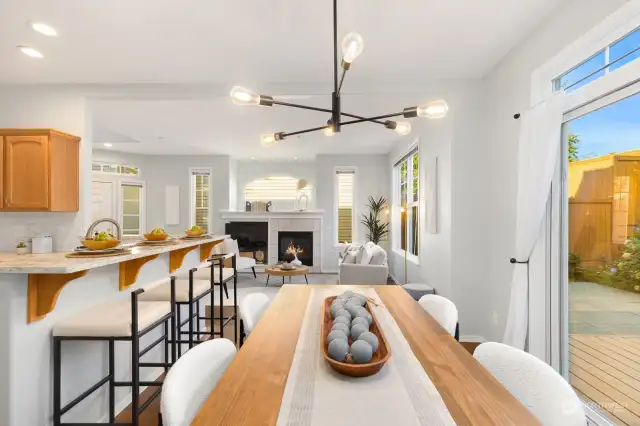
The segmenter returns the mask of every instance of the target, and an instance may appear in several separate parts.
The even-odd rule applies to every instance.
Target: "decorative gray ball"
[[[355,324],[351,329],[351,336],[353,340],[357,340],[359,336],[363,333],[368,331],[368,326],[367,326],[360,324]]]
[[[359,295],[355,295],[348,299],[347,303],[349,304],[353,304],[357,306],[363,307],[365,305],[366,301],[367,300],[362,297],[357,296]]]
[[[370,326],[373,322],[373,319],[370,313],[363,307],[359,307],[355,315],[352,316],[357,317],[362,317],[366,319],[369,323]]]
[[[379,346],[379,341],[376,335],[368,331],[363,333],[358,337],[359,342],[361,340],[365,341],[370,344],[374,353],[376,352]]]
[[[352,292],[354,291],[348,290],[344,292],[343,293],[341,296],[351,297],[356,293]]]
[[[369,323],[367,319],[362,317],[355,317],[351,322],[351,327],[352,327],[357,324],[360,324],[366,326],[368,330],[369,328]]]
[[[329,343],[328,348],[328,353],[331,358],[337,361],[344,362],[349,352],[349,345],[347,340],[339,339],[334,339]]]
[[[336,313],[344,308],[344,305],[340,303],[338,304],[334,304],[331,306],[330,311],[332,318],[336,318]]]
[[[373,356],[373,349],[367,341],[363,340],[358,340],[351,345],[350,351],[353,359],[355,363],[361,364],[369,362]],[[333,342],[342,342],[342,340],[337,340]]]
[[[359,306],[351,303],[348,303],[344,305],[344,309],[348,311],[351,315],[353,317],[357,316],[358,308],[360,308]]]
[[[346,325],[347,327],[351,327],[351,322],[347,317],[341,316],[340,317],[336,317],[333,322],[334,325],[338,323],[342,323]]]
[[[343,294],[336,297],[338,298],[334,299],[342,302],[345,303],[347,303],[346,302],[349,298],[350,297]]]
[[[343,331],[339,330],[334,330],[329,333],[327,337],[327,343],[331,343],[333,340],[337,339],[341,339],[347,342],[348,342],[348,336]]]
[[[343,331],[346,335],[349,335],[350,333],[350,328],[348,325],[341,323],[334,323],[331,329],[332,331],[337,330]]]
[[[344,316],[348,318],[350,321],[352,318],[352,316],[350,312],[345,309],[342,309],[337,311],[335,317],[339,317]]]

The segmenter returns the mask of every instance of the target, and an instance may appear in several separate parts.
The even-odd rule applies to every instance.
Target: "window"
[[[419,213],[418,209],[419,201],[419,155],[417,149],[412,151],[394,166],[394,170],[396,186],[394,194],[394,203],[400,213],[399,220],[394,222],[397,230],[399,225],[400,233],[399,237],[394,239],[394,247],[416,256],[418,256],[419,246]]]
[[[303,192],[310,200],[312,193],[312,186],[308,183],[303,189],[298,190],[298,183],[304,181],[298,178],[283,176],[275,176],[273,177],[267,177],[255,180],[245,186],[245,200],[250,202],[257,201],[269,202],[270,201],[295,201]]]
[[[96,172],[121,175],[136,176],[140,176],[140,169],[134,166],[122,165],[106,163],[98,162],[92,162],[92,171]]]
[[[122,233],[126,236],[138,236],[143,234],[142,211],[143,206],[142,197],[142,184],[130,183],[124,183],[121,185],[122,197]]]
[[[555,92],[563,88],[568,92],[576,90],[614,70],[640,57],[640,27],[634,31],[600,51],[593,56],[557,78],[553,82]]]
[[[336,170],[337,207],[337,239],[338,243],[352,243],[354,239],[354,190],[355,170]]]
[[[191,169],[191,225],[199,225],[205,232],[209,232],[210,228],[210,185],[211,173],[210,169]]]

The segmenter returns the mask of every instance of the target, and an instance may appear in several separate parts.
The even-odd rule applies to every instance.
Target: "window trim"
[[[140,203],[139,220],[140,234],[132,235],[126,235],[126,237],[135,237],[142,236],[146,231],[146,181],[131,179],[120,179],[117,183],[119,191],[117,196],[118,198],[120,224],[122,225],[123,238],[125,237],[124,232],[124,203],[123,186],[135,186],[140,187]]]
[[[408,261],[416,265],[420,264],[419,258],[420,254],[420,239],[418,239],[418,255],[408,252],[400,247],[401,243],[401,237],[400,232],[393,232],[394,229],[401,230],[401,225],[400,220],[401,214],[401,201],[400,180],[401,178],[398,166],[404,161],[410,159],[414,154],[418,154],[419,158],[418,173],[418,201],[407,202],[407,208],[418,207],[418,223],[420,227],[421,206],[420,208],[421,192],[420,174],[421,168],[419,144],[411,144],[404,154],[400,155],[392,167],[393,184],[392,191],[392,215],[391,219],[392,229],[391,247],[393,252],[402,257],[406,257]],[[407,178],[408,186],[413,180],[413,168],[407,165],[408,173]],[[407,192],[407,200],[409,200],[409,189],[413,189],[411,185]]]
[[[142,172],[140,167],[134,165],[128,164],[113,163],[101,161],[91,161],[91,172],[93,173],[114,176],[122,176],[128,178],[138,178],[142,176]],[[134,175],[130,174],[114,172],[106,172],[102,170],[103,167],[104,166],[109,166],[133,168],[137,169],[138,173]],[[93,165],[100,165],[101,170],[93,170]]]
[[[209,201],[208,214],[207,216],[208,220],[207,224],[208,228],[207,233],[212,233],[212,209],[212,167],[189,167],[189,228],[195,224],[196,213],[195,200],[195,188],[194,181],[195,183],[194,175],[200,173],[209,175]]]
[[[357,183],[358,169],[356,166],[335,166],[333,172],[334,199],[333,212],[334,231],[333,234],[333,245],[335,249],[339,249],[343,247],[344,243],[340,242],[338,238],[339,230],[339,217],[338,213],[339,203],[339,191],[338,176],[339,172],[352,172],[354,176],[353,183],[353,198],[352,221],[352,240],[351,244],[358,243],[359,234],[356,220],[358,216],[358,210],[357,206],[358,192],[357,194],[358,187]]]

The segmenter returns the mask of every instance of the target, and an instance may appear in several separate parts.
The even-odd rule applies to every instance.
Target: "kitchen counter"
[[[64,256],[69,252],[56,252],[44,254],[30,254],[20,255],[10,252],[0,252],[0,274],[65,274],[92,269],[164,253],[211,243],[217,243],[229,237],[228,235],[214,235],[209,238],[194,240],[180,240],[179,244],[158,247],[148,246],[136,246],[134,241],[123,243],[124,246],[134,245],[132,249],[132,253],[118,256],[91,258],[68,258]]]

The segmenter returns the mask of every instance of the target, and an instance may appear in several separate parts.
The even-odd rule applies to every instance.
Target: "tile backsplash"
[[[79,239],[85,228],[82,222],[81,214],[77,213],[53,213],[49,212],[35,213],[12,213],[2,212],[0,215],[0,251],[13,251],[17,243],[42,233],[51,233],[53,240],[53,247],[54,251],[63,251],[70,250],[79,245]]]

